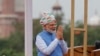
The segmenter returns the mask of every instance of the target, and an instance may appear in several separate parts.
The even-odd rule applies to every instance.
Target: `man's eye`
[[[58,26],[55,24],[51,25],[49,26]]]

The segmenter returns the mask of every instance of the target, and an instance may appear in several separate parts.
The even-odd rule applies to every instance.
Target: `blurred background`
[[[24,56],[24,18],[25,20],[24,15],[24,0],[0,0],[0,56]]]
[[[32,10],[33,14],[32,13],[33,17],[33,52],[35,56],[36,56],[37,52],[36,54],[35,38],[38,32],[39,33],[42,29],[42,28],[40,24],[39,25],[39,21],[41,17],[41,12],[46,11],[46,12],[50,12],[54,14],[58,22],[58,26],[60,24],[62,24],[64,28],[64,38],[66,42],[67,42],[69,47],[70,47],[70,24],[71,20],[70,22],[71,18],[71,0],[32,0],[33,10],[32,8],[33,12]],[[87,25],[88,29],[88,45],[93,45],[94,47],[95,42],[99,40],[100,42],[100,33],[99,35],[100,31],[100,6],[99,8],[100,4],[100,0],[88,0],[88,27]],[[84,16],[84,0],[75,0],[75,27],[83,28]],[[78,46],[83,45],[83,32],[77,31],[75,31],[75,46]]]

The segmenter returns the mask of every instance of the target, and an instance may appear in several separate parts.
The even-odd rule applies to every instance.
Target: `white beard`
[[[56,33],[56,29],[55,31],[50,30],[46,30],[51,33]]]

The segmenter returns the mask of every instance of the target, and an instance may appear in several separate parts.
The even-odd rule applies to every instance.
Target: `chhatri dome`
[[[92,17],[88,19],[88,24],[92,26],[99,26],[100,24],[100,17],[97,12],[96,10],[95,13]]]
[[[56,0],[56,2],[53,6],[53,10],[61,10],[62,9],[60,3],[59,5],[59,0]]]

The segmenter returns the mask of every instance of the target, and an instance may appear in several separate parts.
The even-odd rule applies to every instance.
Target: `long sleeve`
[[[60,40],[59,43],[60,44],[64,54],[66,54],[68,52],[68,48],[67,44],[64,40]]]
[[[59,42],[60,41],[56,38],[51,42],[49,46],[47,46],[43,39],[42,40],[41,36],[38,35],[36,38],[36,45],[39,50],[46,55],[47,55],[51,54],[54,49],[55,49]]]

